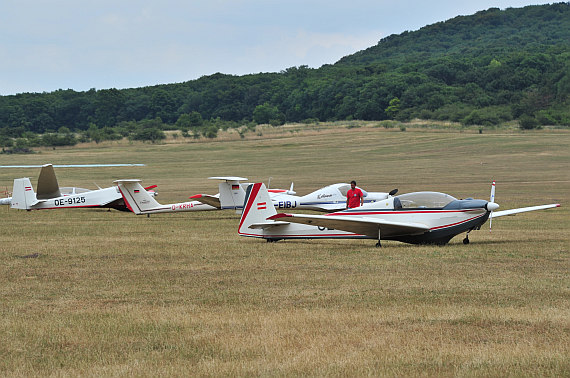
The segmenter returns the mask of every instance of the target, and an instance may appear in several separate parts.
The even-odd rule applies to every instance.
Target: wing
[[[374,238],[378,237],[379,231],[383,237],[390,236],[411,235],[422,234],[430,229],[424,224],[416,223],[392,222],[376,218],[369,218],[345,216],[330,216],[299,214],[285,214],[281,213],[268,218],[269,219],[309,225],[341,230],[358,234],[366,235]]]
[[[314,209],[318,208],[323,211],[327,211],[330,212],[344,210],[346,207],[346,203],[339,203],[337,204],[317,204],[311,205]]]
[[[214,196],[205,194],[197,194],[190,197],[188,198],[196,200],[204,204],[206,204],[218,208],[216,209],[221,209],[221,205],[219,197]]]
[[[54,170],[52,164],[47,164],[42,167],[38,180],[37,191],[37,199],[48,199],[60,197],[62,196]]]
[[[491,213],[490,218],[494,218],[502,216],[513,215],[520,213],[538,210],[549,209],[549,208],[560,207],[560,204],[550,204],[546,205],[543,205],[527,207],[500,211],[495,211]]]

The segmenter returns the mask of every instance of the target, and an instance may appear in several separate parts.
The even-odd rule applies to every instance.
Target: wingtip
[[[292,217],[292,215],[290,214],[283,213],[279,213],[277,214],[276,214],[267,218],[267,219],[272,220],[273,220],[286,217]]]

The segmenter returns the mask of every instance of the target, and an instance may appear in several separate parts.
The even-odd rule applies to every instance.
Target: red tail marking
[[[244,209],[238,229],[239,231],[241,228],[244,220],[246,219],[249,212],[258,193],[261,186],[261,183],[254,183],[247,199],[247,202],[244,208]]]

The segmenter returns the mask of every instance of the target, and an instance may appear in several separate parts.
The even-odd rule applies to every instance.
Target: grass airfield
[[[287,127],[262,129],[242,140],[228,133],[211,142],[171,138],[163,145],[117,142],[41,151],[33,155],[0,155],[0,165],[20,164],[145,163],[142,168],[55,168],[61,186],[106,187],[119,178],[142,178],[144,185],[158,184],[159,202],[182,202],[195,193],[217,193],[217,183],[208,176],[236,175],[288,189],[292,181],[300,196],[330,183],[355,181],[369,191],[442,191],[460,198],[489,198],[491,180],[497,180],[496,200],[502,209],[560,202],[563,207],[494,219],[492,234],[486,229],[470,233],[470,245],[462,245],[462,234],[443,247],[410,245],[387,241],[377,250],[374,240],[283,241],[272,243],[237,236],[238,215],[231,211],[153,215],[149,218],[116,211],[86,209],[25,212],[1,207],[0,276],[0,376],[122,376],[191,375],[195,376],[294,375],[486,375],[567,375],[570,367],[570,132],[564,130],[475,132],[450,129],[388,129],[368,123],[353,127]],[[28,176],[35,186],[39,169],[0,169],[0,188],[11,190],[13,178]]]

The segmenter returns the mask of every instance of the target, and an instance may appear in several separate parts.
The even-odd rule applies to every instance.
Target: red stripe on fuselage
[[[381,215],[396,214],[400,215],[409,214],[422,214],[445,213],[468,212],[482,210],[480,209],[466,209],[462,210],[399,210],[377,211],[373,210],[367,211],[363,211],[345,212],[347,211],[325,214],[325,216],[341,216],[364,215]]]

